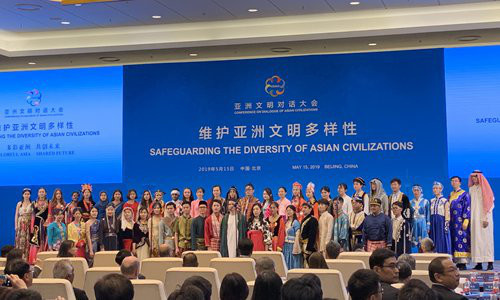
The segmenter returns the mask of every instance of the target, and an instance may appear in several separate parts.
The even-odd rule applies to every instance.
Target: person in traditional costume
[[[239,199],[240,199],[239,193],[236,187],[235,186],[231,186],[226,194],[226,201],[223,203],[222,204],[221,214],[226,215],[228,211],[228,206],[227,208],[228,200],[229,199],[233,199],[237,205],[239,203]]]
[[[105,217],[106,213],[106,208],[109,203],[108,196],[106,192],[105,191],[101,191],[99,194],[99,201],[93,206],[97,208],[98,212],[98,214],[96,220],[100,220]]]
[[[315,195],[315,184],[311,182],[309,182],[306,187],[306,193],[307,201],[311,204],[313,211],[313,215],[316,219],[320,220],[319,219],[318,203]]]
[[[62,191],[60,188],[56,188],[53,193],[52,199],[51,199],[49,203],[49,207],[48,222],[51,223],[54,221],[54,212],[56,209],[59,210],[64,210],[66,206],[66,204],[63,197]]]
[[[392,239],[392,245],[391,250],[395,252],[397,258],[404,253],[411,253],[411,234],[409,221],[402,217],[402,212],[403,206],[401,202],[395,201],[392,206],[393,213],[392,224],[392,233],[391,231]]]
[[[159,257],[159,245],[163,243],[162,237],[166,238],[165,231],[161,232],[163,228],[164,231],[166,229],[161,227],[161,222],[166,219],[163,217],[162,206],[161,202],[158,201],[153,203],[152,211],[152,215],[148,221],[148,232],[149,234],[148,239],[150,243],[149,245],[150,253],[150,257]],[[173,243],[168,243],[172,252],[175,248],[173,237],[173,230],[171,234],[172,239],[171,242]],[[172,208],[172,213],[174,211]]]
[[[412,224],[413,220],[413,209],[410,204],[409,199],[405,194],[401,192],[401,180],[398,178],[393,178],[390,183],[392,192],[389,198],[389,207],[392,207],[393,202],[402,202],[403,208],[402,216]],[[392,218],[393,216],[391,208],[388,213],[389,217]]]
[[[270,188],[266,187],[263,191],[263,207],[262,207],[264,214],[264,218],[266,218],[266,219],[270,216],[271,212],[270,204],[274,203],[274,199],[272,194],[272,190]]]
[[[223,218],[221,223],[220,246],[220,250],[222,257],[229,257],[233,258],[238,256],[237,249],[238,241],[246,237],[247,233],[246,217],[237,210],[237,204],[236,200],[232,198],[226,199],[228,206],[228,212]]]
[[[419,185],[413,185],[412,190],[414,197],[410,202],[414,212],[413,224],[412,229],[412,241],[414,246],[419,246],[422,239],[428,237],[428,233],[430,226],[430,201],[423,197],[423,188]]]
[[[304,260],[304,265],[307,265],[308,260],[311,254],[317,251],[316,243],[318,232],[318,221],[312,214],[312,206],[308,202],[304,202],[302,205],[303,219],[301,223],[300,234],[300,240],[301,248]]]
[[[369,204],[370,202],[369,196],[368,194],[364,192],[363,187],[365,186],[365,182],[363,178],[361,177],[357,177],[353,179],[353,187],[355,191],[352,197],[353,198],[357,197],[362,199],[363,201],[363,205],[365,214],[369,214],[370,212]]]
[[[33,206],[31,200],[31,189],[25,187],[22,192],[22,200],[18,202],[16,206],[15,225],[15,248],[20,249],[23,254],[23,259],[28,260],[28,257],[30,245],[30,228],[33,211]]]
[[[133,240],[133,230],[134,224],[133,211],[131,207],[123,207],[122,213],[121,215],[118,233],[118,237],[121,248],[132,252]]]
[[[221,208],[220,213],[222,213],[222,215],[225,211],[225,207],[227,206],[225,202],[225,199],[221,197],[222,193],[222,190],[220,185],[214,185],[212,188],[212,196],[211,198],[207,200],[207,216],[211,214],[212,213],[211,209],[213,201],[214,200],[219,200],[221,203]]]
[[[128,207],[132,209],[133,213],[133,219],[135,222],[138,218],[138,213],[139,203],[136,201],[137,197],[137,193],[135,189],[130,189],[127,194],[126,197],[127,197],[127,201],[123,204],[123,208],[124,208]]]
[[[465,270],[470,257],[470,231],[471,203],[469,193],[461,189],[461,178],[457,176],[454,176],[450,179],[453,190],[450,194],[449,200],[450,202],[450,230],[452,250],[452,254],[459,270]]]
[[[191,210],[190,214],[193,219],[199,216],[199,212],[198,208],[201,201],[205,202],[206,203],[203,199],[205,192],[204,188],[200,187],[196,189],[196,196],[197,198],[195,200],[191,201]]]
[[[283,254],[288,270],[299,268],[303,268],[303,259],[302,252],[300,244],[300,224],[297,219],[295,206],[289,205],[286,210],[286,215],[287,217],[285,225],[285,232],[286,234],[283,249]]]
[[[277,251],[281,252],[283,249],[285,237],[285,217],[278,214],[279,207],[278,203],[274,202],[270,204],[270,210],[271,212],[267,220],[269,224],[269,229],[272,234],[272,251]]]
[[[152,210],[153,200],[152,196],[151,191],[147,190],[144,190],[142,194],[141,200],[139,205],[139,209],[144,208],[146,208],[150,217],[152,214]]]
[[[154,198],[151,204],[150,205],[151,214],[152,214],[153,206],[155,203],[159,203],[162,210],[164,210],[165,204],[164,197],[164,193],[162,190],[158,189],[154,192]],[[176,189],[178,193],[176,194],[180,193],[178,189]]]
[[[73,221],[67,225],[68,235],[68,240],[72,240],[75,244],[76,252],[75,256],[77,257],[86,258],[86,244],[85,227],[85,223],[82,219],[82,215],[81,208],[77,206],[72,213],[73,217]],[[89,212],[90,213],[90,209]]]
[[[91,192],[92,192],[92,186],[89,184],[83,184],[82,187],[82,198],[80,202],[79,201],[78,206],[81,210],[82,217],[82,221],[85,222],[90,218],[90,212],[91,208],[96,204],[93,200]]]
[[[253,243],[253,251],[266,251],[272,249],[272,235],[270,230],[268,221],[264,217],[261,204],[259,203],[254,203],[252,209],[252,214],[248,222],[247,236]]]
[[[206,218],[204,228],[204,235],[205,245],[208,250],[213,251],[220,251],[220,245],[221,225],[223,217],[221,213],[222,206],[222,202],[216,198],[212,200],[211,214]]]
[[[182,207],[184,202],[187,202],[191,204],[194,200],[191,189],[187,188],[184,189],[182,199],[180,199],[180,190],[177,188],[173,188],[175,189],[172,189],[170,194],[171,196],[171,201],[169,202],[173,202],[176,206],[176,208],[175,215],[178,217],[182,215],[182,211],[183,209]]]
[[[165,217],[160,221],[159,226],[158,237],[159,245],[166,244],[169,248],[172,253],[175,249],[175,237],[174,228],[177,218],[175,215],[175,211],[176,207],[174,202],[169,202],[165,204]],[[159,254],[152,251],[152,256],[156,258]],[[154,246],[155,241],[155,237],[151,236],[151,241]],[[150,228],[150,234],[153,230],[153,227]]]
[[[132,253],[141,261],[145,259],[150,257],[150,251],[149,228],[148,224],[149,215],[148,208],[144,207],[140,207],[138,214],[139,218],[137,222],[133,225],[133,247]]]
[[[305,202],[306,204],[306,202],[302,193],[302,186],[299,182],[294,182],[292,186],[292,195],[291,204],[295,206],[296,210],[297,218],[299,222],[302,222],[304,216],[302,211],[302,207]]]
[[[64,222],[64,211],[61,209],[56,209],[52,212],[55,219],[47,228],[47,237],[48,235],[47,242],[49,251],[59,251],[61,243],[67,239],[67,228]]]
[[[326,246],[332,238],[333,222],[333,216],[328,212],[329,202],[325,199],[320,199],[318,202],[318,210],[320,215],[318,223],[319,231],[318,241],[319,245],[319,251],[322,255],[326,256]]]
[[[442,195],[443,185],[439,182],[434,182],[432,190],[435,197],[431,199],[430,210],[430,219],[429,236],[434,243],[436,253],[444,253],[451,254],[450,220],[450,202]]]
[[[121,191],[121,190],[116,189],[113,193],[113,197],[111,202],[109,203],[113,205],[114,209],[114,213],[117,219],[121,218],[121,214],[123,209],[123,203],[124,205],[123,199],[123,195]]]
[[[343,251],[347,251],[349,248],[349,217],[344,213],[343,209],[344,203],[344,199],[338,196],[332,200],[333,216],[332,236],[332,240],[340,244]]]
[[[205,223],[207,208],[207,201],[201,200],[198,204],[198,216],[194,218],[191,225],[191,250],[196,251],[203,250],[207,250],[207,247],[205,245]]]
[[[46,250],[47,228],[48,224],[47,220],[48,216],[48,201],[46,197],[47,193],[45,188],[41,187],[38,191],[38,197],[36,201],[32,203],[33,208],[32,209],[33,214],[31,219],[30,232],[30,243],[29,258],[28,262],[33,265],[37,262],[37,253]]]
[[[494,202],[494,195],[492,190],[488,181],[484,176],[481,171],[476,170],[470,174],[468,182],[469,190],[471,201],[471,251],[472,261],[477,265],[473,268],[477,270],[482,270],[482,263],[488,263],[487,270],[493,270],[494,252],[493,216]]]
[[[365,251],[371,252],[377,249],[382,248],[390,248],[392,245],[392,223],[390,218],[385,214],[381,212],[381,203],[382,205],[381,199],[373,198],[370,203],[370,208],[371,214],[367,215],[365,218],[363,226],[363,240],[365,244]]]
[[[255,190],[253,184],[249,183],[245,185],[245,197],[241,198],[239,201],[238,206],[241,214],[242,214],[246,217],[247,223],[248,221],[252,215],[253,211],[252,210],[253,206],[255,203],[259,203],[259,199],[254,196],[254,192]]]
[[[99,242],[99,227],[101,219],[98,218],[99,212],[96,204],[91,210],[90,213],[90,218],[85,224],[85,229],[86,235],[85,233],[87,244],[87,257],[89,262],[89,266],[93,264],[93,260],[95,253],[99,251],[100,247]]]
[[[178,217],[177,221],[174,226],[175,240],[175,246],[176,250],[175,252],[178,257],[182,257],[182,253],[185,251],[190,250],[191,246],[191,229],[192,219],[190,215],[190,203],[185,201],[182,205],[182,214]]]
[[[388,197],[383,187],[381,180],[377,178],[373,178],[370,182],[370,188],[369,199],[377,198],[381,200],[382,201],[382,205],[381,209],[384,214],[388,214],[390,209]]]
[[[350,240],[349,245],[349,249],[354,250],[356,245],[363,244],[363,226],[366,215],[364,211],[364,202],[362,198],[356,196],[352,198],[352,205],[353,211],[349,215],[349,234]]]
[[[348,195],[347,196],[347,191],[348,187],[346,183],[339,183],[337,187],[338,197],[341,197],[344,201],[344,203],[342,207],[344,213],[344,215],[345,213],[348,217],[353,210],[352,205],[352,199],[353,198]],[[332,211],[329,212],[333,215]]]
[[[278,191],[278,195],[279,199],[275,202],[278,204],[278,214],[281,216],[286,217],[287,213],[286,211],[289,205],[291,205],[291,201],[286,198],[287,191],[285,187],[279,187]]]
[[[100,220],[98,238],[99,236],[99,246],[102,251],[112,251],[119,250],[118,232],[119,228],[119,223],[115,214],[115,207],[113,203],[109,203],[106,209],[106,216]]]
[[[65,219],[65,223],[68,224],[70,224],[71,223],[73,219],[72,212],[74,208],[78,207],[78,204],[80,196],[80,192],[78,191],[73,191],[71,196],[72,200],[66,205],[65,210],[66,215]]]

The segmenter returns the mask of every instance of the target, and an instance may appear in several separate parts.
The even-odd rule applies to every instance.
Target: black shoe
[[[466,270],[466,265],[462,263],[460,263],[456,265],[458,269],[462,271],[465,270]]]
[[[481,271],[483,270],[482,265],[482,263],[477,263],[477,265],[472,269],[476,270]]]
[[[488,262],[488,265],[487,270],[493,270],[494,269],[493,262]]]

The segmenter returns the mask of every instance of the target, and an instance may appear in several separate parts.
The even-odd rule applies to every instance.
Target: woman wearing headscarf
[[[413,235],[412,239],[414,245],[417,246],[419,245],[421,240],[428,237],[428,232],[430,224],[430,202],[423,197],[423,191],[421,185],[413,185],[412,190],[414,197],[410,202],[410,203],[413,208],[414,212],[413,227],[412,225]]]
[[[381,200],[382,204],[381,208],[383,213],[387,215],[389,212],[390,208],[388,202],[388,197],[383,187],[381,180],[377,178],[373,178],[370,182],[370,190],[369,199],[371,200],[375,198]]]

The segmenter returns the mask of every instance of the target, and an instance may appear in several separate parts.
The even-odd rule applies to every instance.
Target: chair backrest
[[[167,297],[174,291],[182,286],[183,282],[188,278],[192,276],[200,276],[206,279],[211,283],[212,287],[212,300],[218,300],[219,298],[220,282],[217,270],[213,268],[201,267],[196,268],[192,267],[177,267],[175,268],[171,268],[166,271],[164,282],[165,284],[165,289]]]
[[[94,286],[95,284],[98,280],[106,275],[114,273],[120,273],[120,268],[118,267],[98,267],[94,268],[89,268],[85,274],[85,278],[84,289],[87,295],[89,300],[95,300]]]
[[[417,261],[420,260],[427,260],[431,261],[435,258],[440,257],[444,257],[452,259],[452,257],[450,254],[444,253],[412,253],[411,256],[413,256]]]
[[[131,280],[134,287],[134,300],[143,300],[147,299],[152,300],[167,300],[167,299],[163,282],[158,280],[151,280],[145,279],[147,280]]]
[[[0,257],[0,267],[5,267],[6,262],[6,258],[4,257]]]
[[[339,259],[345,259],[358,260],[362,260],[365,264],[366,268],[370,268],[369,261],[369,257],[371,256],[372,252],[341,252],[338,258]]]
[[[253,281],[256,279],[255,264],[255,260],[252,258],[216,258],[211,260],[210,267],[217,269],[219,277],[222,281],[226,275],[235,272],[239,273],[246,281]]]
[[[115,263],[115,258],[118,251],[100,251],[95,253],[94,258],[93,267],[119,267],[119,265]]]
[[[411,279],[417,279],[421,280],[425,283],[430,287],[431,287],[433,283],[432,282],[429,277],[429,272],[426,270],[413,270],[412,273]]]
[[[53,278],[53,271],[55,264],[59,261],[64,259],[69,260],[74,268],[74,275],[73,286],[80,289],[83,289],[84,285],[85,278],[85,274],[88,268],[87,261],[83,258],[78,257],[78,258],[74,257],[68,258],[59,258],[48,258],[44,260],[44,267],[42,272],[39,277],[42,278]]]
[[[4,270],[5,268],[4,267],[0,267],[0,274],[4,274]]]
[[[141,265],[141,272],[147,279],[151,279],[163,281],[165,277],[165,272],[169,269],[175,267],[182,267],[182,258],[164,257],[166,258],[149,258],[142,260]]]
[[[313,274],[317,275],[320,279],[324,298],[331,298],[341,300],[348,300],[348,296],[342,275],[339,271],[335,270],[325,269],[293,269],[288,271],[287,280],[294,278],[298,278],[306,274]]]
[[[255,281],[248,281],[247,284],[248,285],[249,293],[247,299],[247,300],[251,300],[252,298],[254,288],[255,284]]]
[[[362,260],[340,259],[327,259],[326,261],[329,268],[329,269],[336,270],[340,271],[344,280],[344,284],[347,285],[347,283],[352,274],[356,271],[360,269],[366,269],[366,265],[365,264]]]
[[[431,261],[432,260],[416,260],[416,270],[423,270],[428,271],[428,267]]]
[[[273,260],[275,266],[275,270],[278,275],[285,278],[288,271],[282,252],[274,251],[256,251],[252,252],[252,257],[256,260],[260,257],[268,257]]]
[[[52,258],[56,258],[58,253],[58,251],[45,251],[37,253],[37,261],[36,263],[39,267],[43,269],[44,268],[43,263],[45,259]]]
[[[193,253],[197,256],[198,264],[199,267],[209,267],[210,265],[210,261],[214,258],[221,258],[221,255],[219,251],[185,251],[187,252],[183,252],[182,256],[183,258],[185,254],[189,253]]]
[[[393,283],[395,284],[391,284],[391,286],[397,289],[401,289],[404,285],[404,283]]]
[[[59,296],[63,297],[67,300],[76,300],[74,292],[73,287],[69,281],[65,279],[56,279],[38,278],[34,278],[32,286],[29,289],[34,290],[40,293],[43,299],[55,299]]]

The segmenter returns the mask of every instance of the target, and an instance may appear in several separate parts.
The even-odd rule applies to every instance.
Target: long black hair
[[[263,211],[262,207],[260,203],[257,202],[253,204],[252,209],[251,215],[249,219],[249,224],[250,224],[254,221],[255,217],[253,211],[254,207],[257,206],[259,207],[261,211],[259,216],[258,218],[261,223],[263,223],[264,217]]]

